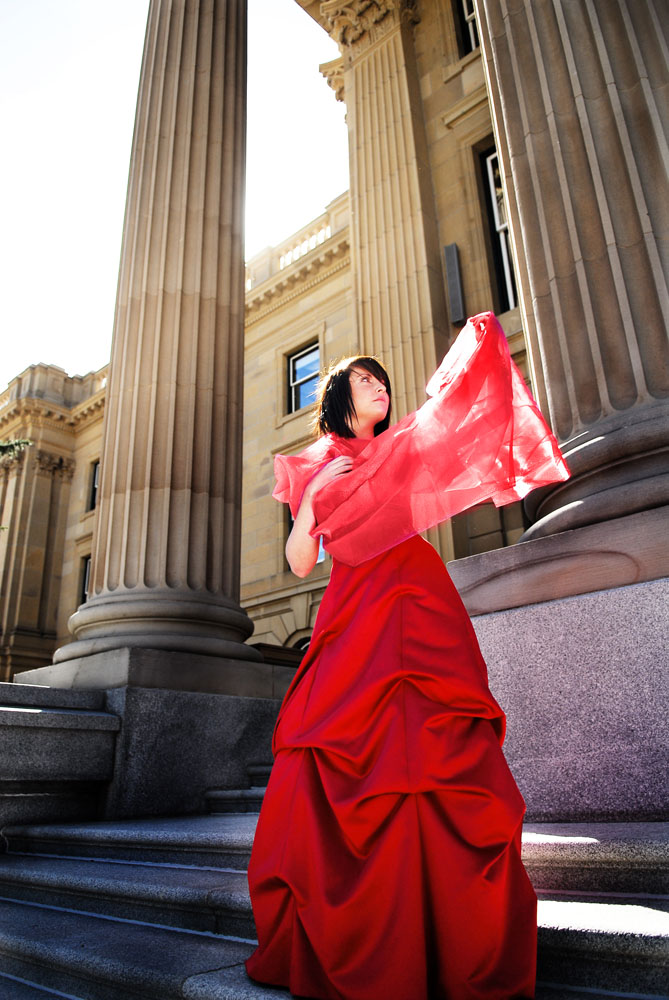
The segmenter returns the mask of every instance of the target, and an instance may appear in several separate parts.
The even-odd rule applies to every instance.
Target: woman
[[[333,557],[332,575],[320,607],[309,649],[283,702],[274,736],[275,762],[259,820],[248,876],[260,946],[246,963],[249,974],[260,982],[288,986],[294,995],[325,1000],[499,1000],[534,996],[536,944],[536,899],[519,857],[523,802],[503,756],[504,715],[488,689],[486,668],[469,618],[438,554],[417,533],[487,498],[506,504],[537,486],[569,476],[556,443],[511,360],[503,332],[491,313],[471,318],[428,386],[430,401],[390,429],[390,382],[376,359],[350,358],[330,371],[321,386],[316,416],[321,437],[297,457],[277,456],[275,497],[290,504],[295,522],[285,550],[296,575],[305,576],[316,563],[319,537]]]

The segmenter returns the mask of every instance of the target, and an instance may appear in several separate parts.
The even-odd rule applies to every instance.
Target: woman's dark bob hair
[[[369,356],[353,356],[334,363],[320,379],[317,389],[313,425],[317,434],[333,433],[344,438],[353,438],[352,421],[356,415],[350,388],[350,373],[353,367],[364,369],[385,385],[389,399],[388,411],[384,419],[375,426],[373,435],[377,436],[389,427],[390,423],[392,400],[391,386],[387,372],[377,359]]]

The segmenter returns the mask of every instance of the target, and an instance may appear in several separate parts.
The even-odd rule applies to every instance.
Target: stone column
[[[425,384],[448,348],[448,333],[435,204],[424,124],[423,106],[416,66],[412,26],[420,19],[415,0],[327,0],[320,4],[320,21],[339,45],[342,59],[323,68],[338,96],[345,97],[349,132],[351,248],[358,346],[359,352],[380,357],[389,370],[393,386],[394,420],[423,404]],[[429,532],[430,540],[444,558],[453,558],[451,526],[443,525]]]
[[[659,0],[476,0],[490,98],[507,188],[510,220],[516,249],[521,304],[532,357],[534,384],[562,443],[573,474],[570,481],[556,489],[532,493],[527,508],[534,522],[525,539],[606,521],[621,526],[623,518],[651,510],[656,518],[669,502],[669,461],[667,450],[669,375],[669,299],[667,284],[669,210],[667,202],[666,43]]]
[[[107,687],[126,685],[243,693],[244,663],[261,657],[244,643],[253,626],[238,604],[241,486],[244,275],[243,242],[246,88],[246,0],[151,0],[132,152],[103,444],[99,517],[93,556],[91,598],[70,619],[75,642],[56,651],[55,666],[36,681],[60,685]]]
[[[356,0],[346,3],[330,0],[319,5],[324,26],[339,44],[343,59],[343,81],[349,129],[350,155],[351,238],[359,349],[363,353],[378,354],[389,367],[393,383],[395,417],[400,416],[424,402],[424,384],[447,347],[447,326],[435,207],[424,127],[422,101],[416,72],[412,24],[417,18],[415,4],[402,0]]]

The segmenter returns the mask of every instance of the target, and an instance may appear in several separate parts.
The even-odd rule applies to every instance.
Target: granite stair
[[[258,763],[248,765],[247,769],[250,787],[242,789],[212,789],[206,793],[205,799],[209,814],[239,813],[259,813],[261,808],[271,769],[271,764]]]
[[[10,1000],[35,1000],[61,996],[83,1000],[113,1000],[191,998],[198,1000],[281,1000],[288,992],[264,988],[247,980],[243,962],[253,949],[254,927],[245,873],[258,817],[246,811],[188,818],[8,827],[2,831],[6,853],[0,856],[0,997]],[[669,997],[669,824],[534,824],[525,828],[524,856],[539,897],[540,946],[538,1000],[598,1000]]]

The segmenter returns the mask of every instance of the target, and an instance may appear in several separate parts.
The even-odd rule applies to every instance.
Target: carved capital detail
[[[51,475],[59,474],[64,479],[71,480],[73,476],[76,464],[74,460],[48,452],[39,450],[34,457],[34,463],[35,469],[39,472]]]
[[[329,62],[320,65],[319,70],[335,94],[337,101],[345,102],[344,91],[345,87],[344,82],[344,65],[342,56]]]
[[[398,9],[400,0],[342,0],[323,0],[320,7],[321,13],[325,20],[326,29],[329,33],[340,46],[350,46],[386,17],[389,12]]]
[[[23,463],[25,456],[25,451],[21,451],[12,455],[7,454],[0,458],[0,468],[7,470],[16,469],[18,470]]]

